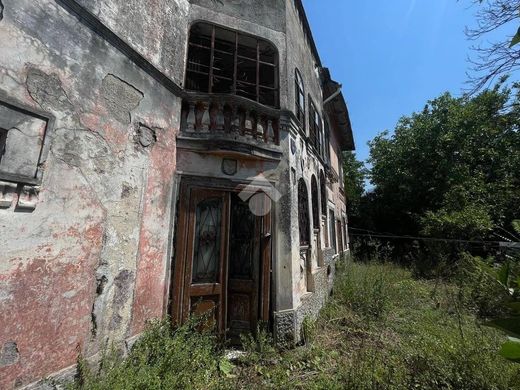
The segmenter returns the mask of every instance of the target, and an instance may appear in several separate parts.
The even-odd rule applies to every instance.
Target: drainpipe
[[[340,84],[338,85],[338,89],[322,103],[325,105],[327,104],[335,98],[340,94],[342,89],[342,85]]]

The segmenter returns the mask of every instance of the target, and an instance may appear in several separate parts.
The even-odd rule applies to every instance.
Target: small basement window
[[[270,43],[262,39],[206,23],[197,23],[192,26],[190,33],[185,87],[189,90],[200,92],[233,94],[244,97],[268,106],[279,107],[278,55],[276,48]]]

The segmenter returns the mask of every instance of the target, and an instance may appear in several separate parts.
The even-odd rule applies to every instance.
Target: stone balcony
[[[198,151],[225,152],[262,158],[273,159],[280,159],[282,153],[280,146],[280,126],[282,111],[262,105],[253,101],[238,96],[223,94],[211,94],[189,93],[184,97],[182,105],[180,133],[178,140],[179,147],[187,147]]]

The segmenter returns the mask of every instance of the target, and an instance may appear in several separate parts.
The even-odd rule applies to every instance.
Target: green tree
[[[374,190],[369,203],[376,227],[381,231],[412,234],[425,234],[436,237],[467,238],[473,239],[487,237],[493,228],[508,226],[512,220],[519,217],[520,191],[520,101],[519,85],[508,88],[499,83],[494,89],[483,91],[478,96],[456,98],[447,93],[429,102],[423,110],[399,121],[392,137],[387,131],[370,142],[371,156],[369,161],[372,165],[371,178]]]
[[[359,215],[359,212],[361,200],[365,191],[365,182],[368,172],[363,162],[357,160],[354,152],[343,152],[343,167],[345,195],[347,200],[347,207],[350,217],[355,217]]]

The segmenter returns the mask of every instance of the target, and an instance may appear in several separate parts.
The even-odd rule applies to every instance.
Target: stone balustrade
[[[250,140],[273,145],[279,145],[280,111],[237,96],[229,95],[191,94],[183,99],[181,119],[181,131],[184,135],[201,136],[221,135],[226,134],[234,136],[238,140],[246,142]]]

